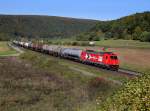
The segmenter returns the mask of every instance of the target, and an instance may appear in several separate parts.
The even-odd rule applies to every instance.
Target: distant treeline
[[[77,19],[60,17],[50,16],[34,16],[28,15],[24,16],[14,15],[0,15],[0,40],[9,40],[10,38],[12,39],[17,37],[34,38],[61,38],[70,37],[86,31],[90,29],[96,25],[97,21],[93,20],[81,19]]]
[[[80,41],[97,41],[103,39],[124,39],[146,41],[150,42],[150,12],[146,12],[142,13],[138,13],[128,16],[116,20],[108,21],[99,21],[83,19],[77,19],[60,17],[50,16],[34,16],[28,15],[24,16],[10,15],[0,15],[0,40],[8,40],[13,39],[17,37],[21,37],[30,39],[49,38],[47,39],[55,38],[59,39],[64,38],[75,38]]]
[[[92,29],[86,32],[80,34],[75,38],[78,40],[83,40],[87,41],[92,40],[109,39],[111,38],[116,39],[127,39],[145,41],[149,41],[150,43],[150,12],[146,12],[142,13],[137,13],[133,15],[127,16],[120,19],[109,21],[100,22],[95,25]]]

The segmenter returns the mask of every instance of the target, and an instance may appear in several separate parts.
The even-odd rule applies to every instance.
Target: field
[[[7,42],[0,42],[0,56],[8,56],[14,54],[18,53],[17,52],[8,46]]]
[[[0,110],[5,111],[19,110],[28,111],[42,111],[40,110],[49,111],[50,109],[53,111],[96,111],[100,104],[102,104],[105,99],[111,95],[115,91],[120,87],[120,83],[128,80],[129,78],[123,75],[112,74],[102,71],[101,71],[96,68],[63,59],[61,59],[37,53],[31,51],[27,51],[19,57],[10,57],[0,58],[0,71],[1,69],[0,82]]]
[[[123,68],[136,71],[141,72],[148,72],[146,71],[150,70],[150,49],[136,49],[120,48],[116,48],[115,50],[116,54],[117,52],[120,60],[120,64],[121,68]]]

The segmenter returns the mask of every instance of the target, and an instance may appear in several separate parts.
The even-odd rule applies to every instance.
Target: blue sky
[[[18,14],[25,15],[40,15],[59,16],[69,17],[80,18],[94,19],[103,20],[110,20],[122,17],[123,16],[129,15],[137,12],[150,11],[150,0],[0,0],[0,14],[15,14],[20,15]]]

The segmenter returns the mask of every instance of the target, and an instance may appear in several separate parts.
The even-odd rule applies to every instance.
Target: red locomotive
[[[112,52],[98,52],[91,50],[85,50],[70,48],[65,48],[67,49],[63,49],[62,53],[61,51],[61,56],[65,58],[80,60],[83,63],[87,63],[103,67],[104,68],[115,70],[118,70],[119,66],[119,61],[117,57],[117,55]]]
[[[82,60],[86,62],[93,63],[96,65],[97,65],[108,68],[109,69],[118,70],[119,66],[119,64],[118,60],[117,55],[111,52],[99,52],[91,51],[85,50],[87,51],[83,51],[81,55]]]

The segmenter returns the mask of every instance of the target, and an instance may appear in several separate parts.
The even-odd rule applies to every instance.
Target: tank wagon
[[[81,49],[69,48],[62,48],[60,54],[60,56],[65,58],[72,59],[80,60],[81,59],[81,55],[82,51]]]
[[[118,55],[112,52],[97,52],[93,50],[85,50],[74,48],[65,48],[61,46],[52,45],[42,44],[27,42],[13,41],[13,42],[15,45],[30,49],[36,51],[43,53],[46,53],[53,56],[60,57],[68,59],[80,61],[82,63],[87,64],[91,64],[97,66],[101,66],[103,68],[112,69],[110,70],[115,70],[117,71],[119,67],[119,61],[117,56]]]

